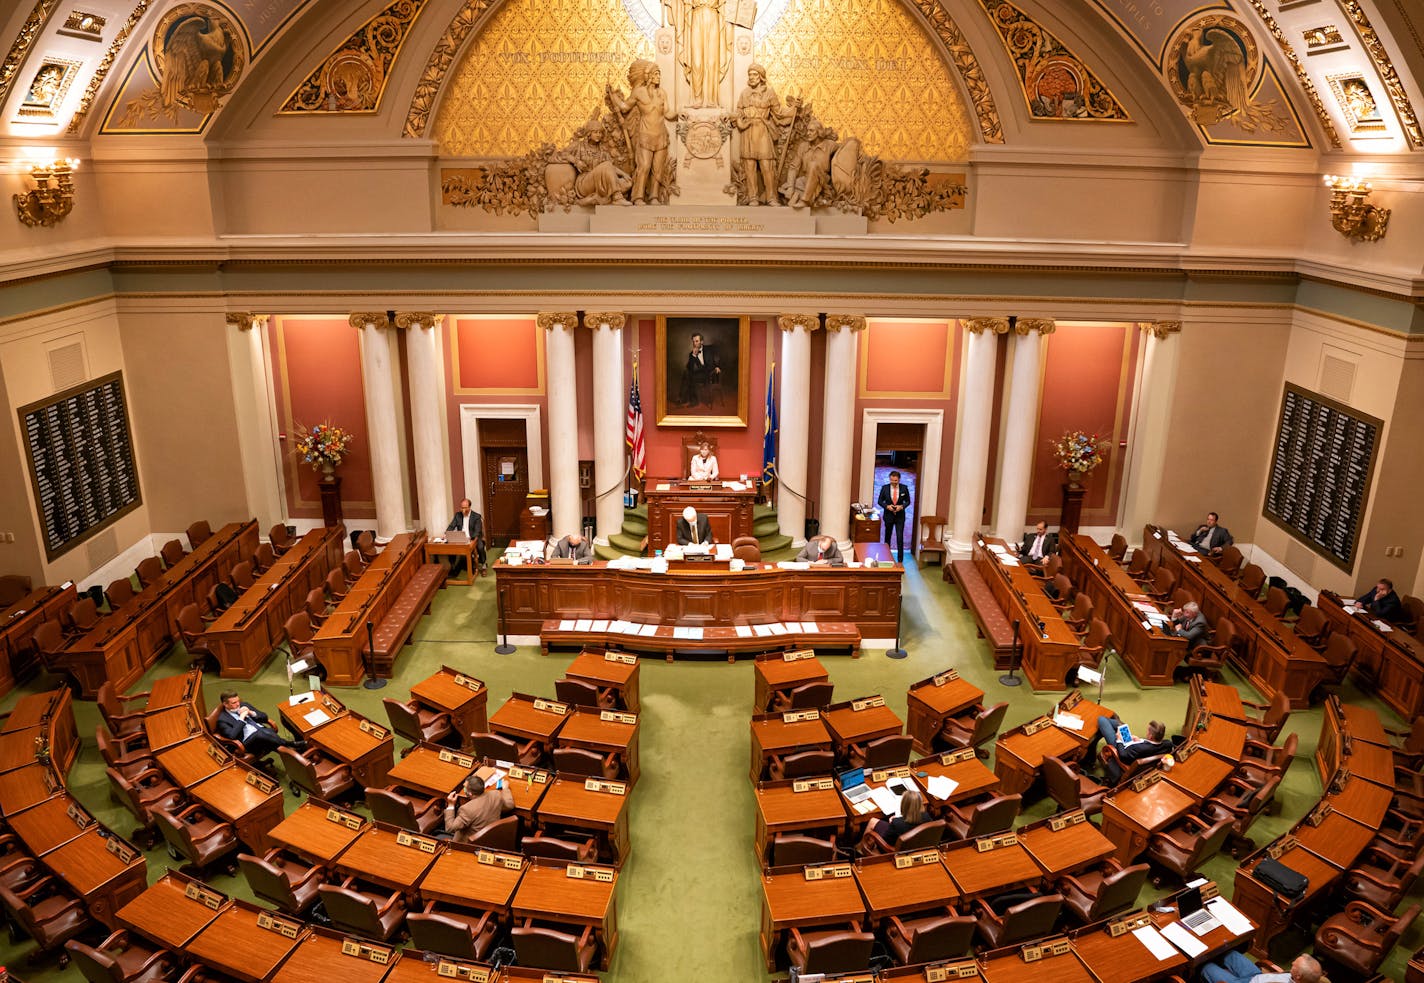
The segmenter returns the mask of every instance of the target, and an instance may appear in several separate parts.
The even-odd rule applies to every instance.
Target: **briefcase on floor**
[[[1256,878],[1280,896],[1291,902],[1297,901],[1303,897],[1308,887],[1308,878],[1303,874],[1270,857],[1266,857],[1261,860],[1254,871]]]

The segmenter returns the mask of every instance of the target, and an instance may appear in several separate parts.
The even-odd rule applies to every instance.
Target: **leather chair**
[[[179,965],[179,959],[166,949],[152,947],[125,930],[119,930],[110,935],[94,948],[74,938],[65,943],[65,949],[72,957],[74,964],[89,983],[157,983],[168,979]]]
[[[456,909],[439,907],[436,902],[430,901],[422,912],[412,912],[407,917],[407,926],[413,947],[426,952],[434,952],[459,958],[478,961],[485,960],[492,950],[500,929],[498,920],[492,912],[468,913]]]
[[[45,877],[50,876],[48,869],[29,853],[19,838],[12,833],[0,834],[0,886],[13,892],[23,891]]]
[[[197,520],[186,529],[186,534],[191,548],[195,549],[213,535],[209,523],[205,520]]]
[[[32,643],[41,663],[47,671],[60,675],[70,676],[65,667],[67,656],[65,648],[68,641],[64,636],[61,626],[57,620],[49,620],[42,623],[36,628],[32,637]]]
[[[978,911],[977,927],[988,948],[995,949],[1046,935],[1052,932],[1060,914],[1064,901],[1061,895],[1054,893],[1033,898],[1011,907],[1002,915],[997,914],[988,904],[982,901],[974,902]]]
[[[1126,569],[1129,576],[1140,585],[1152,583],[1153,579],[1150,560],[1145,550],[1140,549],[1135,551]]]
[[[851,768],[878,768],[899,767],[907,764],[913,749],[913,738],[906,734],[896,734],[880,738],[864,744],[850,744],[847,749],[847,760]]]
[[[957,840],[973,838],[1010,829],[1018,815],[1022,804],[1022,796],[1018,794],[991,797],[967,808],[952,804],[948,805],[945,813],[948,837]]]
[[[760,562],[762,558],[759,541],[754,537],[738,537],[734,542],[732,549],[734,558],[750,563]]]
[[[104,591],[106,600],[110,611],[116,611],[136,596],[131,579],[126,576],[115,580],[108,585]]]
[[[458,746],[461,739],[454,726],[450,714],[424,707],[414,701],[405,702],[385,697],[382,701],[393,732],[411,743],[412,748],[406,748],[402,756],[408,753],[415,745],[426,743]]]
[[[1266,574],[1260,566],[1249,562],[1242,567],[1238,581],[1241,588],[1253,597],[1259,597],[1267,582]]]
[[[1164,566],[1159,566],[1154,573],[1153,580],[1150,587],[1145,588],[1145,593],[1150,597],[1160,602],[1168,601],[1177,587],[1177,575]]]
[[[1227,839],[1227,846],[1234,858],[1238,859],[1254,851],[1255,846],[1248,834],[1251,825],[1272,803],[1281,780],[1281,775],[1268,775],[1264,782],[1257,785],[1232,776],[1218,789],[1217,793],[1203,802],[1200,810],[1203,818],[1210,822],[1228,818],[1232,822]]]
[[[513,927],[511,934],[518,965],[565,972],[589,973],[600,945],[590,926],[583,926],[581,933],[577,935],[560,931],[554,928],[537,926],[532,919],[525,919],[523,924]]]
[[[105,768],[112,794],[132,814],[139,824],[131,838],[144,844],[147,849],[153,849],[159,837],[152,809],[155,805],[171,810],[179,808],[184,798],[182,790],[176,786],[157,768],[148,766],[129,777],[114,767]]]
[[[873,934],[861,931],[860,922],[851,922],[848,930],[809,931],[804,933],[798,928],[792,928],[787,945],[787,952],[794,976],[856,972],[868,970],[875,939]]]
[[[1246,560],[1240,549],[1233,544],[1224,548],[1220,554],[1214,557],[1208,557],[1217,565],[1221,572],[1234,579],[1242,568]]]
[[[249,560],[244,560],[234,565],[229,576],[229,580],[232,586],[240,593],[244,592],[255,584],[255,577],[253,563]]]
[[[471,836],[466,842],[472,846],[512,853],[519,853],[520,839],[520,816],[511,815],[489,824]]]
[[[1129,545],[1125,537],[1119,533],[1114,533],[1107,549],[1108,554],[1111,559],[1120,564],[1123,559],[1126,555]]]
[[[622,706],[617,690],[612,688],[602,688],[584,681],[565,677],[555,681],[555,689],[556,697],[559,701],[570,705],[602,710],[615,710]]]
[[[368,565],[381,552],[381,548],[376,545],[374,534],[369,530],[364,530],[356,538],[356,550],[360,555],[364,564]]]
[[[269,543],[259,543],[251,560],[254,572],[260,574],[271,568],[276,563],[276,555]]]
[[[1245,742],[1242,755],[1234,774],[1253,784],[1262,784],[1270,773],[1284,775],[1295,757],[1298,746],[1298,734],[1292,731],[1281,745],[1277,746],[1251,740]]]
[[[17,603],[32,591],[32,579],[26,576],[15,574],[0,575],[0,608],[8,607]]]
[[[833,702],[834,685],[828,681],[816,681],[806,683],[787,690],[774,691],[769,710],[774,712],[804,709],[821,708]]]
[[[1075,767],[1055,756],[1044,755],[1041,768],[1047,793],[1063,810],[1082,809],[1086,815],[1094,815],[1102,812],[1102,800],[1108,789],[1082,773]]]
[[[206,592],[200,612],[201,621],[206,625],[216,620],[231,606],[231,602],[225,599],[219,591],[219,584],[214,583]]]
[[[71,605],[63,615],[63,621],[69,633],[76,637],[85,634],[91,630],[98,624],[100,617],[97,606],[92,597],[82,596]]]
[[[314,638],[316,632],[305,610],[301,609],[289,616],[284,623],[285,643],[291,661],[309,660],[313,665],[319,661],[315,651]]]
[[[1030,564],[1027,568],[1031,575],[1037,579],[1056,583],[1056,578],[1062,574],[1062,561],[1060,556],[1056,554],[1051,554],[1043,560],[1042,566],[1036,568]]]
[[[1318,691],[1331,692],[1342,685],[1356,661],[1357,652],[1355,643],[1345,632],[1333,632],[1329,637],[1325,646],[1321,653],[1327,664],[1328,677],[1317,686]],[[1317,695],[1313,692],[1312,699]]]
[[[150,695],[148,691],[127,695],[120,695],[112,682],[107,680],[98,687],[96,698],[99,711],[110,731],[121,736],[138,732],[143,729],[143,712],[129,712],[131,704],[137,704],[141,710],[145,706]]]
[[[927,820],[907,831],[892,845],[875,830],[874,823],[869,824],[856,848],[858,854],[862,856],[875,856],[910,850],[927,849],[936,847],[947,839],[948,824],[944,819]]]
[[[1318,652],[1323,651],[1327,637],[1331,632],[1331,625],[1317,605],[1308,605],[1302,610],[1299,618],[1292,627],[1295,636]]]
[[[360,890],[355,885],[355,879],[349,877],[339,884],[320,884],[318,888],[322,903],[335,929],[382,941],[388,940],[400,930],[407,913],[402,891],[393,891],[389,895]]]
[[[269,541],[275,554],[279,557],[296,544],[285,524],[280,522],[273,525],[269,531]]]
[[[982,749],[982,745],[995,740],[1008,709],[1008,702],[1002,702],[986,709],[982,703],[962,715],[945,719],[935,739],[937,744],[942,743],[950,749],[973,748],[978,758],[988,759],[988,752]]]
[[[1232,652],[1236,636],[1234,624],[1228,616],[1219,617],[1210,643],[1198,644],[1188,652],[1181,667],[1188,672],[1199,673],[1213,680],[1220,679],[1220,670],[1224,667],[1227,656]]]
[[[920,534],[919,541],[919,557],[921,565],[927,565],[927,553],[939,556],[939,564],[943,567],[947,553],[944,537],[944,529],[948,522],[947,517],[936,515],[921,515],[919,519]]]
[[[618,779],[623,773],[621,756],[615,752],[604,754],[582,748],[572,747],[556,747],[553,752],[555,770],[560,773],[607,779]]]
[[[1123,761],[1114,745],[1105,745],[1098,751],[1098,762],[1102,767],[1107,781],[1116,772],[1117,776],[1115,785],[1120,786],[1137,775],[1154,767],[1160,762],[1166,753],[1146,756],[1130,761]]]
[[[329,600],[332,605],[337,605],[347,594],[347,585],[340,568],[329,571],[324,584],[324,588]]]
[[[1076,596],[1070,610],[1062,616],[1064,623],[1076,634],[1085,635],[1087,631],[1094,612],[1094,604],[1092,598],[1084,592],[1080,592]]]
[[[1415,718],[1410,729],[1406,730],[1390,728],[1386,728],[1387,733],[1394,737],[1403,737],[1403,741],[1393,747],[1395,767],[1417,772],[1424,764],[1424,715]]]
[[[957,913],[952,910],[947,914],[936,914],[903,920],[897,916],[890,916],[885,940],[892,955],[898,965],[914,965],[948,959],[968,953],[971,947],[977,923],[974,917]]]
[[[277,751],[289,781],[289,786],[294,795],[306,794],[328,801],[333,801],[361,789],[354,779],[349,765],[326,757],[318,749],[310,748],[304,753],[287,747],[279,747]]]
[[[1411,633],[1417,638],[1424,638],[1424,600],[1411,595],[1404,595],[1401,599],[1401,603],[1404,613],[1404,617],[1400,624],[1401,628]]]
[[[368,788],[365,793],[365,802],[376,821],[425,834],[430,833],[442,825],[444,800],[439,797],[428,797],[412,795],[396,786],[388,786],[384,789]]]
[[[81,899],[74,897],[52,876],[43,876],[17,892],[0,886],[0,898],[13,924],[35,941],[38,949],[28,957],[31,962],[58,950],[58,963],[61,968],[68,965],[70,954],[61,947],[69,940],[94,924]]]
[[[152,813],[159,829],[167,843],[170,856],[175,860],[182,859],[200,873],[220,865],[230,874],[237,870],[230,856],[242,847],[233,826],[212,816],[199,804],[192,804],[178,811],[171,811],[160,806],[152,807]]]
[[[815,749],[781,756],[773,755],[769,761],[769,773],[771,780],[778,781],[794,778],[829,774],[834,770],[835,762],[834,753],[828,750]]]
[[[1383,846],[1373,844],[1367,847],[1354,866],[1347,871],[1343,881],[1343,893],[1347,898],[1364,902],[1382,910],[1392,911],[1410,891],[1424,869],[1424,853],[1409,859]]]
[[[256,897],[273,905],[282,911],[295,916],[303,916],[319,899],[318,887],[322,882],[325,868],[303,864],[281,850],[274,848],[261,858],[241,852],[238,856],[238,865],[250,889]]]
[[[1412,816],[1394,809],[1389,809],[1376,828],[1377,835],[1374,842],[1386,846],[1406,855],[1412,855],[1424,848],[1424,820],[1417,816]]]
[[[1060,609],[1069,609],[1076,599],[1077,591],[1070,578],[1065,574],[1060,572],[1047,579],[1052,588],[1053,596],[1057,605]]]
[[[835,839],[821,839],[810,836],[794,834],[775,834],[770,847],[770,865],[774,867],[789,866],[802,866],[810,864],[827,863],[836,860],[837,850]]]
[[[107,766],[114,768],[129,779],[149,768],[156,767],[156,763],[148,746],[146,734],[140,733],[127,735],[123,738],[116,738],[103,723],[97,723],[96,728],[96,743]]]
[[[308,592],[301,610],[305,612],[309,621],[315,629],[320,629],[328,616],[328,608],[325,593],[321,587],[317,587]]]
[[[1289,598],[1283,589],[1270,585],[1267,589],[1265,599],[1263,603],[1266,612],[1279,619],[1283,618],[1289,604]]]
[[[198,608],[196,604],[186,604],[180,610],[176,624],[177,632],[189,657],[189,668],[205,669],[211,667],[215,668],[219,666],[219,660],[207,643],[205,637],[205,626]]]
[[[1183,881],[1221,850],[1234,822],[1229,818],[1210,823],[1202,818],[1188,814],[1177,824],[1149,837],[1146,853],[1147,859]],[[1160,872],[1153,875],[1153,884],[1159,886],[1166,880]]]
[[[163,571],[162,561],[155,555],[141,560],[135,570],[135,574],[142,588],[146,589],[155,583],[161,578]]]
[[[522,838],[520,842],[520,851],[527,856],[581,863],[596,861],[598,855],[597,840],[591,837],[581,841],[574,841],[548,836],[541,832],[534,835]]]
[[[1412,904],[1398,919],[1390,913],[1360,901],[1349,901],[1343,912],[1327,918],[1315,935],[1315,956],[1324,957],[1345,968],[1352,979],[1363,979],[1375,973],[1420,912],[1420,904]]]
[[[1094,617],[1090,621],[1078,653],[1078,665],[1098,666],[1106,649],[1115,644],[1107,624],[1103,619]]]
[[[1261,715],[1246,723],[1248,739],[1255,740],[1270,744],[1274,743],[1291,715],[1291,706],[1289,697],[1282,691],[1277,691],[1268,705],[1242,700],[1243,705],[1261,711]]]
[[[1063,896],[1065,906],[1071,915],[1081,923],[1094,922],[1134,906],[1150,872],[1150,865],[1143,863],[1125,866],[1115,859],[1109,858],[1098,866],[1078,873],[1061,875],[1054,886]]]
[[[341,569],[341,573],[348,589],[356,584],[364,571],[365,566],[358,552],[350,549],[344,556]]]
[[[524,766],[536,766],[543,760],[544,748],[540,741],[530,741],[521,744],[506,736],[491,732],[475,732],[470,737],[471,745],[475,755],[492,760],[512,761]]]
[[[178,563],[187,555],[183,548],[181,541],[177,539],[172,539],[165,543],[160,552],[160,557],[166,567],[171,568]]]

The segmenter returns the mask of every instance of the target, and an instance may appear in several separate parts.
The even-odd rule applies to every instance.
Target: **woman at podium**
[[[699,446],[698,453],[692,457],[689,470],[689,481],[714,481],[719,479],[719,471],[717,459],[711,452],[710,444],[704,440]]]

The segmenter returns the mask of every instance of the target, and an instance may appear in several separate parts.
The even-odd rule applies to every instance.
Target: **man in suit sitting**
[[[887,547],[891,545],[893,534],[898,541],[897,562],[903,562],[905,521],[910,502],[910,495],[908,489],[900,483],[900,472],[891,470],[888,477],[890,482],[881,488],[878,499],[878,505],[882,513],[885,531],[885,540]]]
[[[592,563],[593,555],[590,543],[579,533],[572,533],[558,541],[554,548],[552,557],[556,559],[571,559],[580,564]]]
[[[1172,634],[1186,639],[1189,651],[1207,638],[1210,630],[1207,618],[1201,613],[1198,603],[1190,601],[1172,612],[1169,629]]]
[[[477,543],[476,552],[479,576],[483,576],[487,564],[482,519],[480,513],[472,511],[472,501],[467,498],[460,500],[459,508],[445,530],[449,532],[455,531],[462,532],[472,541]],[[466,567],[464,557],[455,557],[452,564],[452,576],[458,577]]]
[[[1046,522],[1040,521],[1037,525],[1034,533],[1026,534],[1023,542],[1018,551],[1021,559],[1024,563],[1036,566],[1041,565],[1047,556],[1058,553],[1058,539],[1057,534],[1048,532]]]
[[[1173,744],[1166,736],[1165,724],[1155,720],[1149,722],[1145,738],[1133,737],[1127,741],[1122,741],[1118,732],[1123,722],[1115,716],[1102,716],[1097,721],[1098,733],[1094,735],[1087,748],[1083,760],[1083,767],[1088,767],[1095,760],[1098,742],[1105,739],[1116,751],[1118,761],[1124,765],[1142,758],[1167,753],[1173,750]],[[1122,769],[1113,762],[1105,764],[1105,774],[1109,785],[1116,785],[1122,776]]]
[[[1203,552],[1215,555],[1221,554],[1225,547],[1233,545],[1234,539],[1227,528],[1219,525],[1219,515],[1214,512],[1209,512],[1205,523],[1198,527],[1190,538],[1191,544]]]
[[[831,566],[841,566],[845,563],[843,557],[834,538],[828,535],[823,535],[809,539],[796,557],[796,562],[808,562],[818,564],[827,564]]]
[[[261,756],[273,753],[279,746],[300,750],[302,745],[282,738],[266,714],[241,699],[237,691],[227,690],[220,694],[222,709],[216,716],[215,724],[218,735],[224,738],[240,742],[247,752]]]
[[[1392,581],[1386,578],[1381,578],[1375,587],[1367,591],[1357,599],[1357,603],[1366,609],[1375,617],[1386,622],[1395,623],[1404,620],[1404,610],[1400,599],[1393,587]]]
[[[684,510],[676,525],[676,541],[680,546],[695,545],[711,545],[715,542],[711,533],[709,520],[705,516],[699,515],[694,507],[688,506]]]

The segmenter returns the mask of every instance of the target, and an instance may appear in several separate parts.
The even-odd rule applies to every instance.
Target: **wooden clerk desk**
[[[722,487],[720,480],[700,482],[668,480],[645,482],[643,495],[648,507],[648,550],[665,549],[669,544],[676,543],[676,523],[689,504],[708,520],[712,535],[716,542],[730,544],[738,537],[753,535],[753,513],[757,490],[754,483],[749,487],[736,491]]]
[[[1379,697],[1406,721],[1424,714],[1424,642],[1394,625],[1386,632],[1376,625],[1376,619],[1365,613],[1347,614],[1345,604],[1356,607],[1350,599],[1343,599],[1333,592],[1321,591],[1317,603],[1320,610],[1335,631],[1344,631],[1356,645],[1355,673],[1375,682],[1375,688]]]
[[[222,678],[252,679],[286,637],[285,624],[288,617],[304,607],[307,593],[323,584],[330,570],[341,566],[345,530],[341,526],[311,530],[279,558],[204,632],[204,642],[218,659]]]
[[[620,781],[611,788],[589,789],[583,776],[555,775],[537,804],[536,817],[540,827],[554,826],[578,831],[580,835],[590,835],[597,839],[600,859],[622,866],[632,853],[628,831],[628,803],[631,786]]]
[[[973,549],[973,563],[1011,624],[1018,621],[1022,646],[1022,668],[1034,690],[1061,690],[1067,688],[1068,672],[1079,664],[1080,639],[1064,621],[1061,612],[1043,590],[1042,584],[1015,557],[1012,564],[1003,562],[1000,555],[988,548],[992,545],[1008,550],[1009,544],[1001,539],[978,536]]]
[[[785,941],[790,929],[844,924],[851,920],[864,921],[867,913],[865,903],[854,877],[852,864],[824,865],[845,870],[844,876],[829,874],[815,880],[807,880],[803,867],[784,867],[766,870],[762,880],[763,900],[760,940],[768,971],[774,972],[783,959]]]
[[[39,660],[32,641],[35,632],[45,621],[59,621],[62,613],[68,610],[78,597],[73,582],[60,586],[37,588],[15,603],[0,611],[0,696],[7,694],[20,679],[27,678]]]

